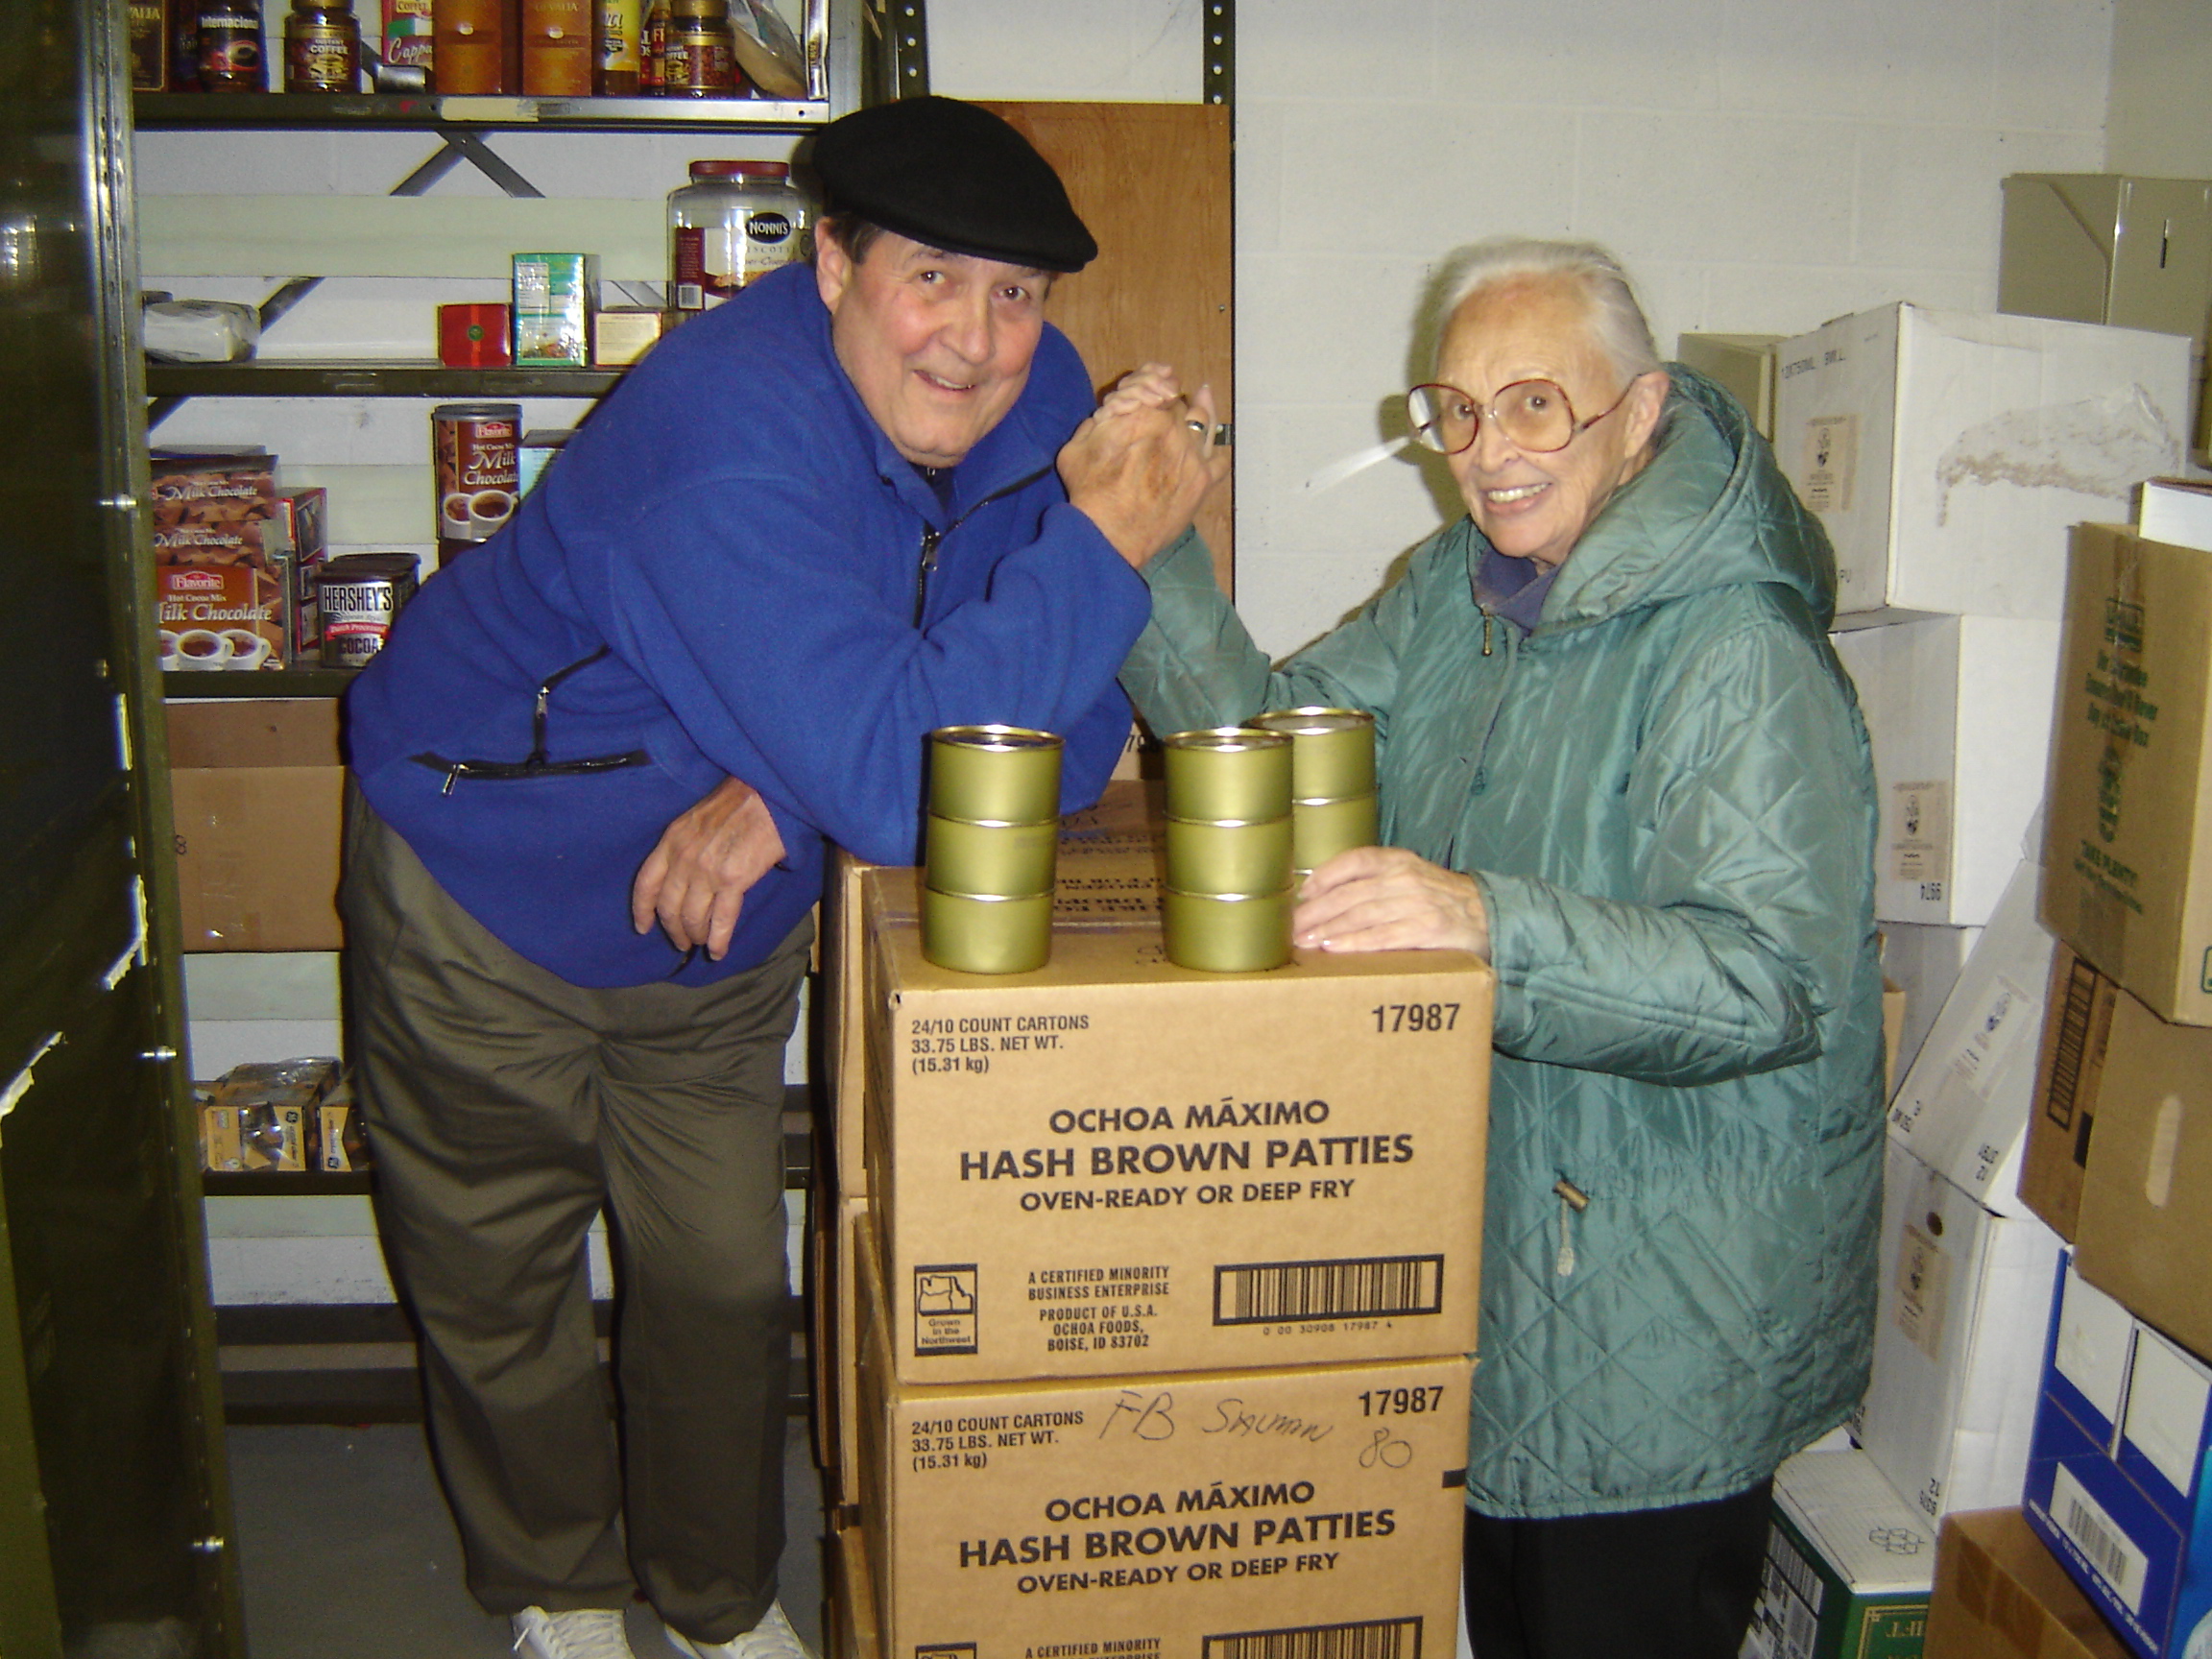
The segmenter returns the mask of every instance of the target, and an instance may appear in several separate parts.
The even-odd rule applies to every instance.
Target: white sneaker
[[[584,1609],[554,1613],[533,1605],[512,1618],[513,1650],[522,1659],[636,1659],[626,1637],[623,1612],[613,1609]]]
[[[678,1652],[691,1659],[817,1659],[796,1634],[779,1601],[772,1604],[754,1629],[720,1644],[709,1645],[695,1642],[664,1624],[665,1637]]]

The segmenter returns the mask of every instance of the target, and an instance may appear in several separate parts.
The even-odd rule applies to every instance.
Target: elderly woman
[[[1344,854],[1312,875],[1294,916],[1300,945],[1337,951],[1452,946],[1487,955],[1499,974],[1480,1323],[1467,1481],[1469,1622],[1479,1658],[1735,1654],[1750,1615],[1778,1462],[1840,1422],[1863,1391],[1870,1349],[1882,1127],[1880,986],[1870,905],[1877,801],[1855,695],[1823,637],[1833,612],[1833,554],[1737,403],[1692,372],[1662,369],[1625,277],[1607,253],[1585,245],[1500,241],[1466,252],[1448,298],[1434,379],[1407,398],[1418,438],[1445,457],[1469,514],[1416,550],[1404,576],[1335,631],[1271,672],[1213,582],[1204,549],[1187,539],[1146,569],[1155,609],[1122,681],[1156,731],[1228,723],[1268,708],[1314,703],[1371,710],[1379,737],[1383,847]],[[1173,391],[1133,381],[1124,402]]]

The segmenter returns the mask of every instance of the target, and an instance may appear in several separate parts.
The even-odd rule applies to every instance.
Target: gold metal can
[[[1293,823],[1287,814],[1277,819],[1223,823],[1169,818],[1166,826],[1166,887],[1192,894],[1220,895],[1273,893],[1290,885]]]
[[[937,966],[973,974],[998,974],[1027,972],[1043,967],[1049,958],[1052,893],[1019,898],[950,894],[925,885],[923,893],[922,941],[925,957]]]
[[[1245,727],[1221,727],[1178,733],[1164,738],[1167,815],[1201,822],[1260,822],[1286,815],[1291,796],[1292,741],[1288,736]]]
[[[1377,786],[1373,714],[1363,710],[1310,706],[1262,713],[1250,722],[1253,727],[1292,736],[1292,792],[1294,800],[1337,800],[1375,792]]]
[[[1337,854],[1352,848],[1375,845],[1379,837],[1378,797],[1372,792],[1344,799],[1295,801],[1292,806],[1293,868],[1301,878]]]
[[[931,813],[926,821],[926,885],[947,893],[1024,898],[1052,892],[1059,825],[1056,818],[1037,823],[994,824],[970,822]]]
[[[1168,888],[1164,891],[1165,942],[1168,960],[1180,967],[1218,973],[1260,972],[1283,966],[1291,960],[1290,926],[1294,897],[1290,890],[1250,895],[1191,894]]]
[[[973,823],[1036,824],[1057,816],[1063,740],[1058,734],[1005,725],[989,724],[942,728],[930,733],[929,811],[938,815]]]

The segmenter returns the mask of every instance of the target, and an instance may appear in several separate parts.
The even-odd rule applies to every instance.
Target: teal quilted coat
[[[1705,1502],[1744,1490],[1847,1415],[1864,1388],[1871,1347],[1883,1124],[1879,973],[1871,907],[1877,798],[1856,695],[1825,640],[1834,595],[1833,552],[1738,405],[1678,366],[1655,461],[1609,500],[1570,555],[1528,635],[1478,606],[1471,579],[1487,544],[1468,518],[1416,549],[1406,574],[1333,633],[1272,672],[1214,584],[1205,548],[1189,540],[1153,562],[1153,618],[1123,669],[1123,684],[1155,731],[1188,730],[1300,703],[1358,707],[1377,717],[1383,840],[1478,878],[1491,918],[1498,992],[1479,1338],[1467,1481],[1470,1504],[1490,1515],[1537,1518]]]

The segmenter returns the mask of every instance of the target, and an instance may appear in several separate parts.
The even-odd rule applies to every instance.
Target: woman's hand
[[[1343,852],[1313,872],[1305,884],[1291,922],[1295,945],[1336,951],[1429,949],[1459,949],[1488,959],[1490,948],[1489,923],[1479,888],[1472,878],[1441,868],[1399,848],[1368,847]]]
[[[1131,567],[1140,568],[1185,532],[1208,492],[1230,475],[1229,456],[1214,443],[1216,414],[1210,388],[1202,386],[1189,401],[1180,396],[1171,370],[1148,364],[1122,380],[1092,418],[1082,422],[1058,455],[1058,468],[1071,504],[1088,515]]]

